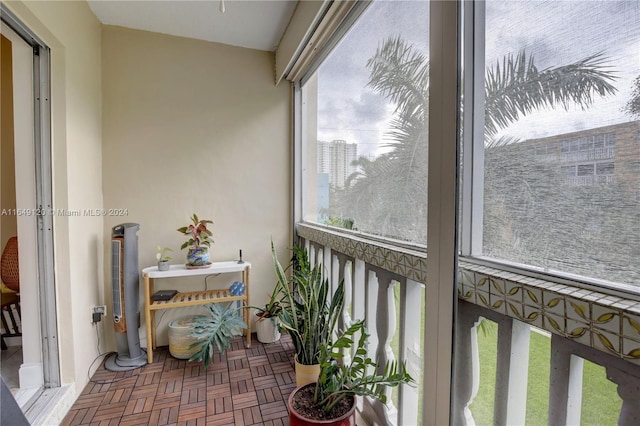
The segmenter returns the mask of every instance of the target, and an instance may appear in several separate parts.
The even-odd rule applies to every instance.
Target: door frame
[[[40,38],[17,18],[4,4],[0,3],[0,16],[3,23],[21,37],[33,50],[33,69],[34,145],[35,156],[34,161],[36,202],[35,207],[37,250],[38,304],[40,315],[40,333],[42,352],[43,384],[45,388],[53,388],[61,386],[57,317],[54,254],[53,218],[54,212],[52,198],[51,131],[51,78],[50,49]]]

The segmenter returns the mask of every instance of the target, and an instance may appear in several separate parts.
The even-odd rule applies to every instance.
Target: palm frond
[[[607,64],[607,58],[600,52],[571,64],[538,71],[532,54],[528,58],[524,49],[514,56],[509,54],[486,71],[485,83],[486,127],[485,131],[488,136],[494,135],[498,129],[506,127],[524,115],[543,108],[561,107],[567,110],[572,103],[584,109],[592,105],[595,97],[615,94],[618,90],[610,83],[618,78]]]
[[[427,102],[427,93],[429,77],[429,63],[425,56],[414,49],[412,45],[407,44],[400,36],[388,38],[377,48],[376,52],[368,61],[366,66],[370,69],[370,79],[368,86],[382,94],[396,105],[396,111],[415,111]]]
[[[493,148],[497,148],[521,142],[521,139],[511,136],[501,136],[497,138],[490,137],[485,139],[485,149],[488,150]]]

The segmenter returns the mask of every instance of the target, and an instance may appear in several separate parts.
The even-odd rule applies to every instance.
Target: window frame
[[[431,1],[429,30],[430,64],[431,80],[442,84],[429,84],[429,111],[440,111],[429,116],[429,130],[436,141],[429,144],[429,159],[428,198],[434,206],[427,226],[429,230],[427,243],[430,247],[430,254],[427,258],[427,267],[431,271],[425,286],[425,336],[424,359],[432,361],[433,368],[425,368],[423,380],[435,386],[425,387],[422,403],[425,415],[424,424],[449,424],[450,415],[453,330],[457,299],[456,288],[458,261],[458,213],[459,131],[459,113],[458,109],[460,68],[459,48],[461,2],[441,1]],[[315,70],[312,66],[310,72],[301,77],[301,83],[293,84],[294,113],[294,166],[294,211],[295,227],[298,222],[323,227],[346,235],[350,234],[370,241],[374,246],[377,242],[396,248],[410,248],[426,255],[426,246],[325,225],[304,220],[306,157],[306,135],[303,86]],[[341,38],[347,29],[342,27],[345,31],[335,33]],[[368,5],[370,1],[357,2]],[[455,73],[446,73],[455,68]],[[299,238],[296,231],[293,238]]]
[[[493,268],[533,278],[588,290],[596,291],[623,298],[640,301],[640,289],[631,284],[621,283],[559,271],[548,272],[543,268],[484,256],[483,251],[484,151],[484,124],[485,118],[484,105],[485,41],[486,24],[485,2],[464,2],[463,25],[464,45],[473,47],[464,51],[464,64],[473,64],[463,68],[463,116],[462,141],[463,161],[461,171],[461,217],[460,240],[460,259],[470,263]],[[615,138],[612,142],[604,141],[605,148],[615,147]]]

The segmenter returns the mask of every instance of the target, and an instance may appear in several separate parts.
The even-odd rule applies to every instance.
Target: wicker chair
[[[1,337],[1,349],[5,350],[7,347],[4,337],[10,337],[21,336],[20,317],[20,285],[19,272],[18,249],[18,242],[17,237],[13,236],[8,240],[0,259],[0,277],[4,285],[16,293],[2,293],[1,298],[1,320],[5,331]]]

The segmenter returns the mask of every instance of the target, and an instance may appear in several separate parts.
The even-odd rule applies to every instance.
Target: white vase
[[[258,341],[262,343],[273,343],[279,340],[281,336],[277,326],[278,321],[276,317],[272,317],[257,320],[255,325],[257,336]]]

